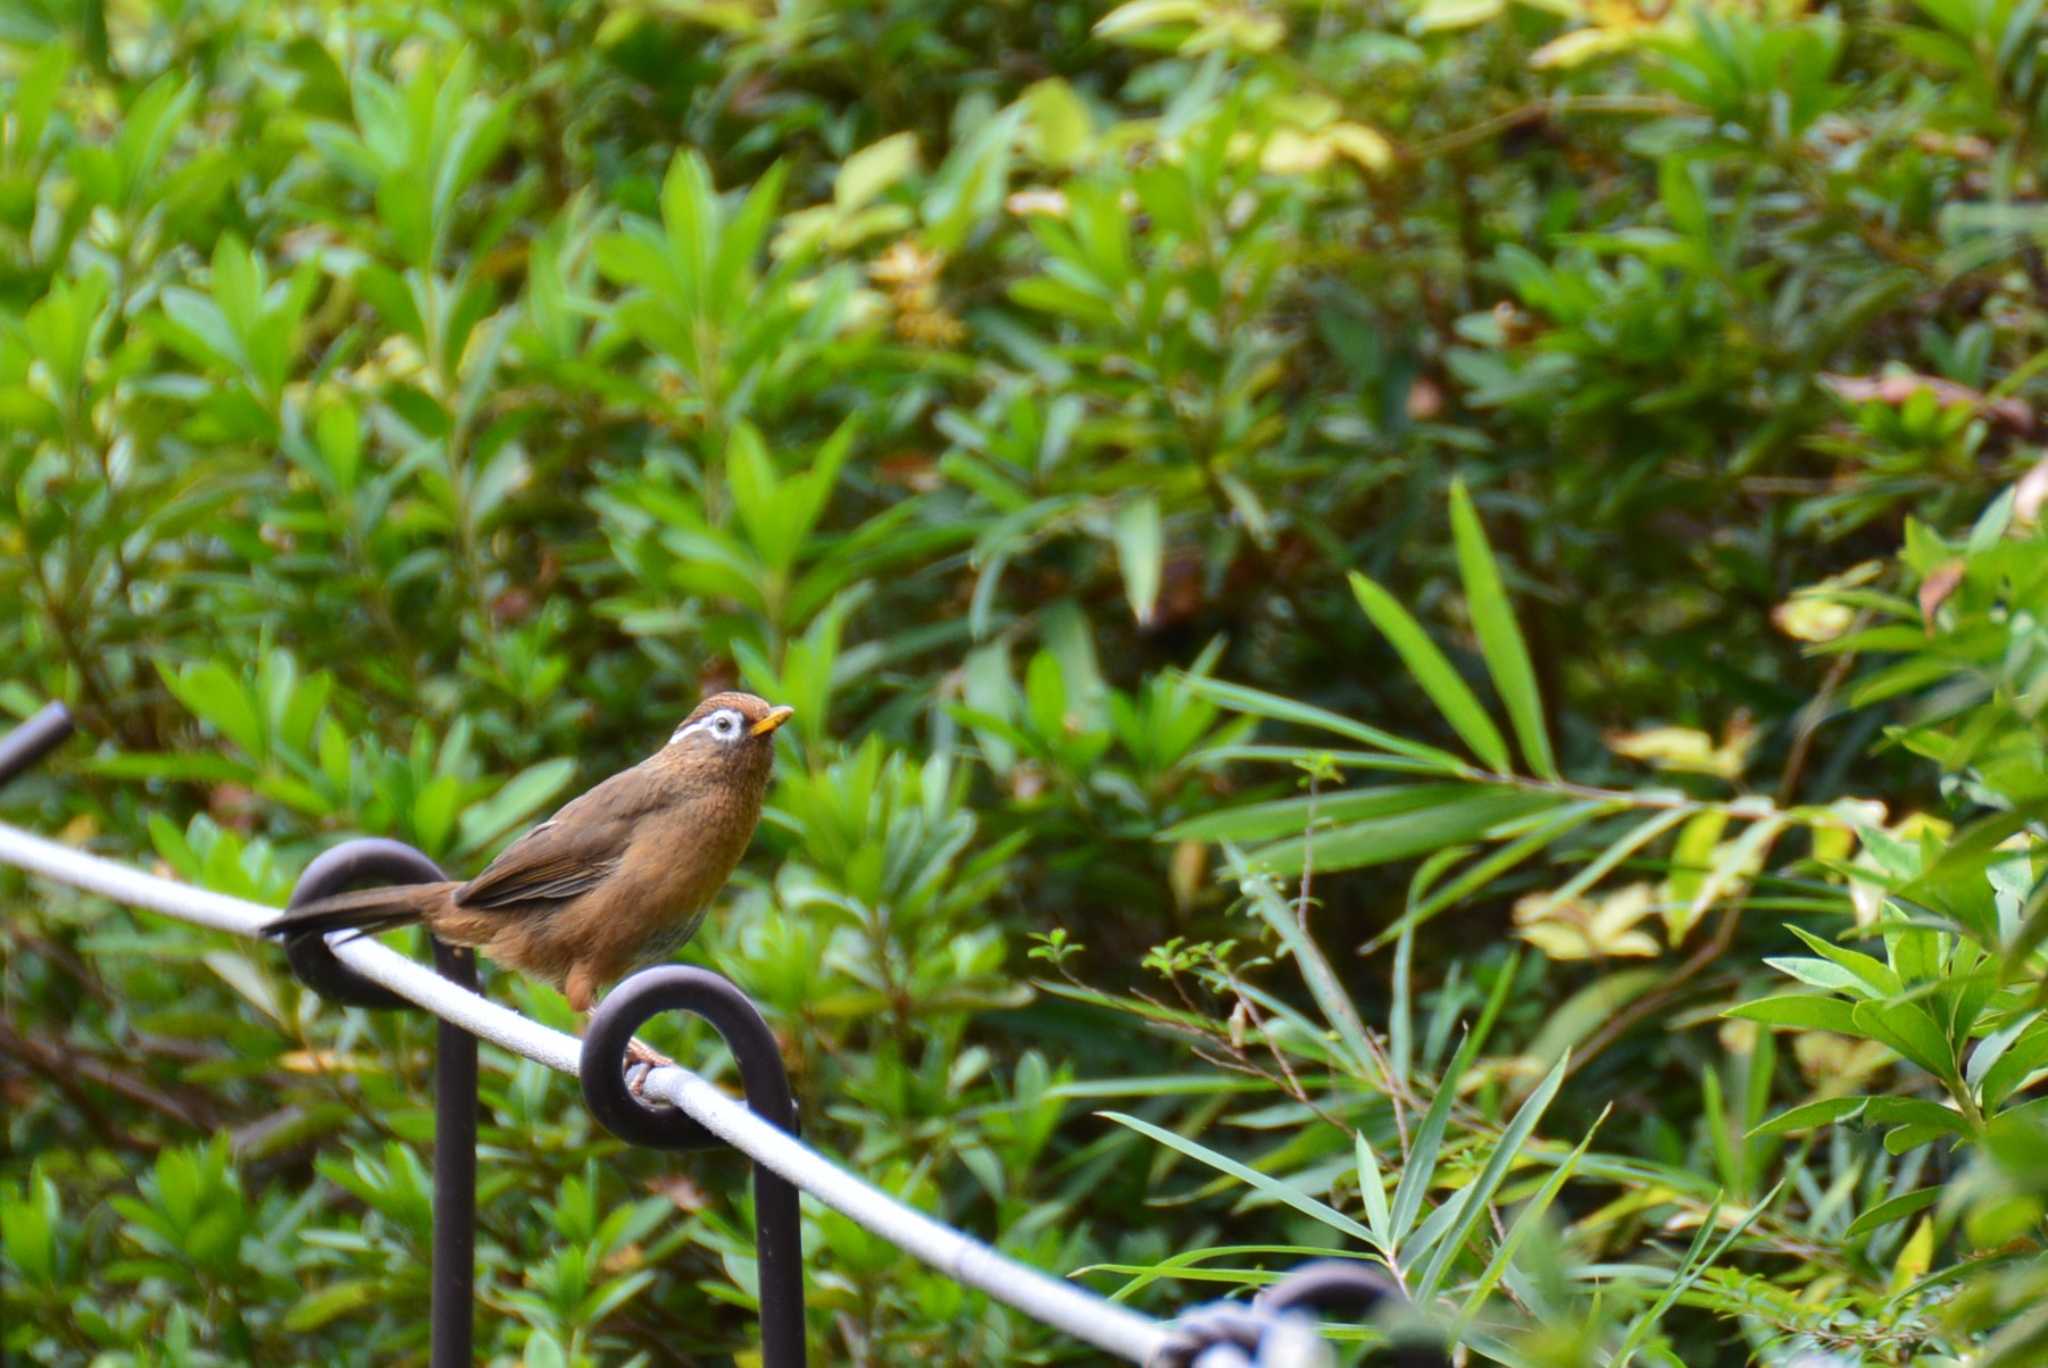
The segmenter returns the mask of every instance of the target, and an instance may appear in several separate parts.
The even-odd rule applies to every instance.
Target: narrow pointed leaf
[[[1448,722],[1479,760],[1496,773],[1508,773],[1513,768],[1505,741],[1480,701],[1420,625],[1392,595],[1366,576],[1353,571],[1349,582],[1363,611],[1402,658],[1405,665]]]
[[[1554,779],[1558,776],[1544,720],[1542,704],[1530,658],[1484,532],[1462,480],[1451,486],[1451,515],[1459,562],[1473,624],[1495,685],[1508,712],[1526,761],[1537,776]]]
[[[1464,1192],[1459,1213],[1446,1234],[1435,1246],[1415,1279],[1413,1296],[1418,1304],[1428,1304],[1459,1253],[1481,1221],[1512,1164],[1520,1154],[1562,1084],[1569,1057],[1561,1057],[1538,1087],[1523,1103],[1497,1143],[1478,1179]]]
[[[1183,674],[1177,677],[1183,685],[1196,694],[1241,713],[1332,732],[1374,748],[1437,766],[1445,773],[1458,774],[1470,773],[1470,767],[1450,752],[1407,740],[1333,712],[1249,687],[1207,677]]]
[[[1157,1142],[1243,1182],[1275,1200],[1353,1238],[1372,1243],[1371,1232],[1356,1221],[1296,1187],[1186,1138],[1135,1117],[1116,1112],[1103,1112],[1098,1114],[1147,1136]]]

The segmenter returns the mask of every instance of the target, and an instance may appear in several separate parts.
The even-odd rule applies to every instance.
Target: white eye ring
[[[672,736],[669,744],[676,744],[694,732],[708,731],[718,741],[729,743],[736,741],[742,735],[744,719],[734,710],[722,708],[708,717],[696,722],[679,726]]]

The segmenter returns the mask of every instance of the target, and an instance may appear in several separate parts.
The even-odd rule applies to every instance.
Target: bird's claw
[[[651,1107],[666,1108],[672,1105],[662,1099],[648,1096],[644,1090],[645,1083],[655,1069],[672,1065],[674,1061],[656,1051],[636,1038],[629,1042],[626,1054],[625,1082],[628,1092],[642,1103]]]

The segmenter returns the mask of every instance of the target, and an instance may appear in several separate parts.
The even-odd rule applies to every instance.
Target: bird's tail
[[[361,934],[372,934],[423,920],[430,908],[443,899],[455,885],[449,882],[392,886],[344,892],[320,898],[286,911],[261,928],[263,936],[284,941],[295,941],[303,937],[341,930],[354,930]]]

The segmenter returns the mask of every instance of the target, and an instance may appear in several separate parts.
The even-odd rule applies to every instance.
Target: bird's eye
[[[722,714],[713,720],[712,728],[714,735],[723,740],[730,740],[738,733],[738,721],[732,714]]]

